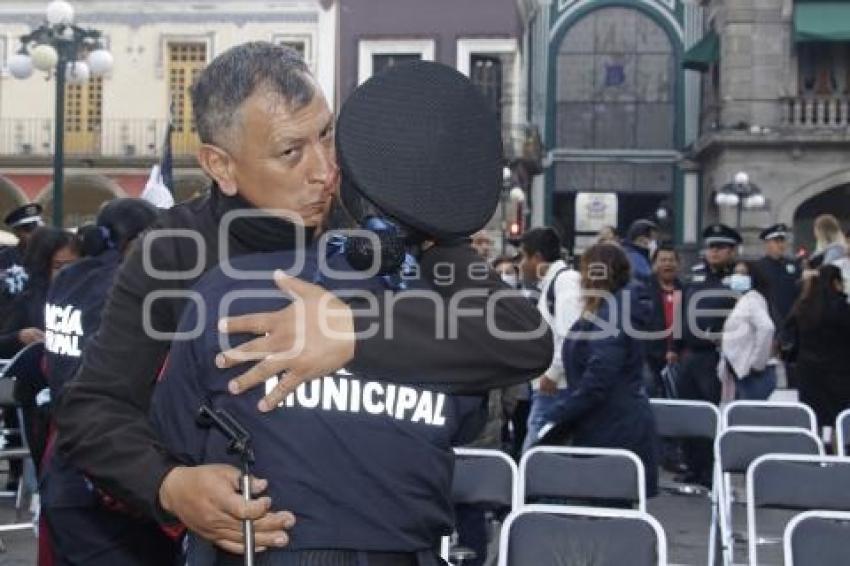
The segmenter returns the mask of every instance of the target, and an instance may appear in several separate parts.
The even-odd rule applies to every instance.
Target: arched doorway
[[[102,175],[88,174],[68,175],[64,181],[63,194],[63,221],[65,227],[73,227],[93,222],[102,204],[113,199],[126,196],[122,188],[114,181]],[[42,190],[36,200],[44,206],[44,217],[47,222],[52,221],[53,209],[53,184],[49,183]]]
[[[554,35],[550,57],[549,115],[546,144],[552,149],[556,160],[547,177],[555,223],[566,235],[573,232],[576,194],[580,192],[615,193],[619,196],[617,225],[622,231],[637,218],[653,218],[661,202],[673,202],[676,187],[680,181],[674,158],[684,139],[683,72],[679,65],[682,49],[680,29],[651,4],[637,3],[630,5],[602,1],[584,4],[589,7],[566,18]]]
[[[10,212],[14,209],[28,202],[28,198],[21,188],[13,182],[4,177],[0,176],[0,221]],[[5,230],[5,225],[0,228]]]
[[[814,249],[815,243],[813,232],[813,222],[819,215],[828,213],[837,216],[845,231],[850,229],[850,183],[837,186],[812,197],[800,204],[794,214],[794,241],[796,246],[804,246],[810,251]]]

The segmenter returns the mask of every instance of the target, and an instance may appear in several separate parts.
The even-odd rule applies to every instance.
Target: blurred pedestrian
[[[795,345],[790,356],[797,361],[800,400],[811,406],[815,413],[820,427],[833,426],[838,413],[850,406],[850,310],[840,270],[835,265],[822,265],[815,274],[804,281],[803,292],[793,307],[788,321],[789,333],[794,336]]]
[[[682,315],[681,311],[683,286],[680,277],[680,256],[672,243],[662,243],[653,256],[653,276],[650,283],[649,292],[651,311],[648,327],[648,331],[667,334],[662,338],[644,341],[647,363],[653,377],[652,388],[649,392],[650,396],[671,396],[675,393],[669,389],[671,384],[666,385],[662,382],[661,374],[664,369],[677,365],[682,348]]]
[[[599,231],[597,235],[596,242],[599,243],[609,242],[612,243],[619,243],[620,239],[615,227],[610,225],[604,225]]]
[[[561,257],[561,239],[552,227],[541,227],[530,230],[523,235],[521,245],[520,273],[524,283],[535,286],[539,292],[537,303],[539,312],[552,330],[554,345],[554,353],[550,366],[543,375],[532,381],[532,393],[527,432],[522,451],[527,450],[536,439],[546,413],[551,406],[567,395],[568,381],[561,354],[563,342],[569,330],[581,313],[581,279],[579,273],[567,265]]]
[[[810,268],[816,268],[827,264],[836,265],[841,271],[845,288],[850,287],[850,257],[848,257],[848,246],[839,221],[833,214],[823,214],[816,218],[814,224],[814,233],[817,243],[816,249],[809,262]]]
[[[658,226],[650,220],[640,219],[632,223],[627,232],[622,245],[625,250],[631,266],[632,278],[644,285],[649,286],[652,276],[651,258],[657,248]]]
[[[494,249],[494,243],[489,231],[486,229],[482,229],[472,235],[471,240],[472,246],[476,251],[484,260],[489,262],[492,258]]]
[[[773,356],[776,325],[767,299],[770,295],[770,283],[760,264],[756,262],[739,262],[730,278],[730,289],[742,295],[724,323],[718,367],[718,377],[723,386],[722,400],[729,402],[735,399],[748,400],[767,400],[777,385],[776,360]]]
[[[556,401],[544,414],[544,422],[555,424],[550,433],[552,439],[569,438],[573,445],[587,447],[618,448],[632,451],[642,459],[646,473],[647,495],[652,496],[657,492],[657,438],[653,414],[643,384],[643,346],[629,329],[646,329],[646,312],[634,304],[637,298],[631,291],[636,286],[631,280],[629,261],[621,247],[610,243],[594,244],[584,252],[581,262],[581,285],[585,296],[582,316],[571,329],[563,345],[563,358],[571,384],[565,397]]]

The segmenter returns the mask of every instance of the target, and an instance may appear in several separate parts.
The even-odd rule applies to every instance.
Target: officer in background
[[[737,231],[723,224],[714,224],[703,231],[704,258],[692,268],[689,282],[686,286],[684,294],[684,329],[683,334],[684,350],[679,387],[680,398],[720,403],[721,385],[716,374],[719,358],[718,346],[726,318],[736,303],[736,298],[727,285],[727,279],[732,273],[741,237]],[[689,441],[685,448],[689,472],[682,480],[688,483],[697,483],[711,486],[711,446],[709,441]],[[703,314],[698,311],[716,311],[710,314]]]
[[[765,255],[758,262],[770,281],[769,302],[778,326],[786,319],[799,293],[799,284],[801,272],[798,263],[787,256],[787,241],[789,230],[785,224],[778,223],[762,231],[759,237],[764,243]]]
[[[44,224],[41,215],[43,210],[41,205],[37,203],[29,203],[13,210],[5,217],[4,222],[7,226],[18,239],[18,245],[8,247],[0,251],[0,270],[6,270],[15,265],[22,266],[23,256],[30,236],[35,229]]]
[[[801,269],[799,263],[787,256],[787,242],[789,230],[785,224],[780,223],[769,227],[762,231],[759,237],[764,243],[765,255],[758,262],[769,281],[768,302],[777,330],[777,338],[780,344],[791,343],[784,335],[784,324],[800,292]],[[786,361],[784,368],[789,387],[796,387],[793,365]]]

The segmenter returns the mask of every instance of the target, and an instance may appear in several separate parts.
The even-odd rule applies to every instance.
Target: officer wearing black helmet
[[[271,281],[232,280],[223,269],[212,269],[195,286],[204,306],[187,308],[178,331],[199,330],[197,338],[175,343],[154,396],[152,417],[167,448],[191,464],[235,461],[227,452],[227,441],[218,433],[197,428],[194,417],[201,402],[228,410],[253,436],[257,474],[268,479],[270,497],[298,517],[287,549],[270,549],[262,560],[267,565],[331,564],[341,566],[427,566],[439,564],[435,549],[452,527],[450,493],[453,457],[451,445],[471,441],[486,416],[486,397],[452,396],[426,385],[396,385],[387,381],[378,367],[347,370],[301,386],[268,415],[253,410],[263,392],[235,398],[227,394],[227,382],[239,371],[215,369],[211,361],[222,337],[216,330],[216,313],[229,296],[245,298],[232,304],[233,312],[279,309],[288,299],[266,293],[276,287]],[[469,249],[467,237],[485,225],[498,202],[499,129],[472,83],[454,69],[434,63],[421,62],[396,67],[367,81],[353,93],[340,112],[336,147],[343,177],[340,197],[346,214],[380,240],[380,253],[359,236],[329,238],[326,246],[309,247],[300,270],[296,253],[280,252],[243,256],[231,262],[231,270],[291,269],[297,276],[339,292],[366,291],[378,295],[388,289],[429,290],[416,272],[431,269],[427,241]],[[189,565],[241,563],[236,557],[208,557],[196,538],[189,544]],[[486,292],[509,291],[490,270]],[[392,381],[415,383],[419,369],[412,368]],[[477,337],[461,335],[457,349]],[[445,171],[433,167],[434,163],[451,163]],[[512,351],[515,341],[506,340],[502,347]],[[366,274],[371,263],[378,274]]]
[[[736,295],[729,290],[727,279],[732,273],[741,237],[737,231],[723,224],[713,224],[703,231],[704,256],[692,269],[683,297],[684,319],[683,339],[684,349],[679,387],[679,394],[681,398],[707,401],[718,404],[720,400],[721,384],[716,375],[719,357],[718,344],[726,318],[736,303]],[[686,459],[690,470],[684,481],[711,486],[711,445],[702,441],[690,441],[686,447]]]

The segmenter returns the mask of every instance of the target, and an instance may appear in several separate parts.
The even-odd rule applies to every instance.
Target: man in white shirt
[[[581,314],[581,289],[580,274],[561,259],[561,240],[553,228],[543,227],[530,230],[522,237],[521,246],[520,274],[526,286],[536,286],[539,293],[537,301],[539,311],[552,330],[554,345],[553,359],[549,369],[540,377],[532,381],[532,397],[526,438],[523,445],[523,452],[529,449],[537,439],[539,430],[545,423],[543,416],[550,407],[566,395],[567,383],[562,356],[562,345],[567,334]]]

